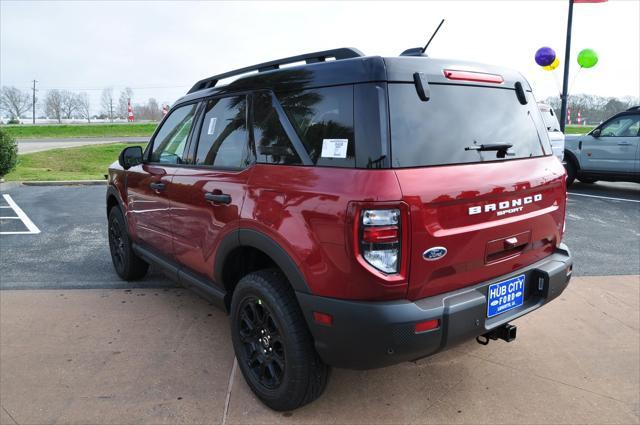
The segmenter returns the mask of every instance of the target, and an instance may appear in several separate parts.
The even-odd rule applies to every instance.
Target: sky
[[[471,60],[515,68],[525,75],[539,100],[559,93],[562,80],[568,1],[512,1],[338,2],[248,2],[106,1],[40,2],[0,0],[0,85],[30,89],[32,79],[38,80],[38,97],[43,99],[47,89],[56,88],[90,93],[93,112],[98,114],[101,89],[112,86],[116,94],[126,86],[134,90],[133,103],[142,103],[152,96],[160,102],[173,103],[198,80],[215,74],[269,60],[320,50],[342,47],[356,47],[368,55],[394,56],[408,48],[424,45],[443,17],[446,21],[426,53],[432,57]],[[603,4],[575,4],[571,64],[571,94],[585,93],[606,96],[640,96],[640,0],[610,0]],[[534,61],[535,51],[542,46],[551,46],[561,59],[561,67],[552,72],[542,70]],[[584,47],[598,51],[599,61],[595,68],[578,71],[577,54]]]

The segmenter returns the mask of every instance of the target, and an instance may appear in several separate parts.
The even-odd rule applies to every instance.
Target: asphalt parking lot
[[[518,320],[518,339],[512,343],[492,342],[487,348],[471,342],[424,360],[378,370],[361,372],[335,370],[326,393],[318,402],[294,412],[276,413],[265,408],[252,395],[235,366],[225,314],[155,272],[133,286],[121,282],[113,271],[106,241],[105,186],[53,186],[43,187],[8,185],[0,187],[0,202],[0,218],[0,229],[0,423],[303,423],[639,423],[640,411],[640,184],[575,184],[570,192],[566,239],[575,256],[574,279],[563,296],[540,311]],[[24,214],[17,214],[14,203]]]

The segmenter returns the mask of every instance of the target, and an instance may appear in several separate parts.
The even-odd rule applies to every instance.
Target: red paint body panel
[[[338,298],[368,300],[395,299],[404,297],[407,290],[407,280],[388,279],[382,274],[363,267],[352,250],[352,225],[348,213],[349,204],[355,201],[371,202],[392,201],[398,203],[401,199],[401,192],[395,174],[392,170],[366,170],[337,168],[258,165],[254,165],[241,215],[240,226],[260,231],[273,239],[288,252],[302,272],[308,285],[316,295]]]
[[[171,210],[171,220],[174,231],[174,250],[173,255],[176,260],[193,271],[213,280],[213,267],[216,248],[225,235],[238,227],[240,213],[247,188],[247,183],[254,168],[238,171],[213,170],[206,168],[177,168],[174,174],[169,195],[172,201]],[[227,194],[231,196],[231,203],[227,205],[209,202],[203,197],[207,192],[217,194]]]
[[[162,192],[154,190],[149,185],[153,183],[164,183],[169,190],[171,183],[173,168],[147,164],[142,164],[130,168],[127,172],[127,186],[126,190],[127,196],[125,201],[128,206],[128,219],[130,228],[134,229],[134,238],[155,248],[164,255],[173,255],[172,238],[172,223],[170,213],[170,200],[166,191]]]
[[[412,220],[409,299],[414,300],[450,291],[485,281],[523,267],[550,255],[561,240],[566,205],[565,170],[555,157],[548,156],[534,159],[512,160],[497,163],[473,164],[396,170],[403,194],[403,200],[410,205]],[[541,193],[543,199],[522,206],[522,211],[498,216],[496,210],[469,215],[469,207],[479,206],[521,199]],[[509,238],[526,233],[531,240],[518,252],[495,261],[488,261],[487,248],[494,254],[499,253],[492,241]],[[441,245],[447,249],[447,255],[436,261],[425,261],[422,257],[424,250]]]

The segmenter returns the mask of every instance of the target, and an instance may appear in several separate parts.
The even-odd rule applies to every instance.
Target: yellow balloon
[[[559,59],[556,57],[553,62],[549,65],[548,66],[544,66],[543,69],[550,71],[555,70],[559,65]]]

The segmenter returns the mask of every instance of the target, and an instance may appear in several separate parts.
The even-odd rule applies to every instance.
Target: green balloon
[[[579,52],[578,56],[577,61],[580,66],[584,68],[590,68],[596,65],[598,61],[598,55],[594,50],[590,49],[584,49]]]

